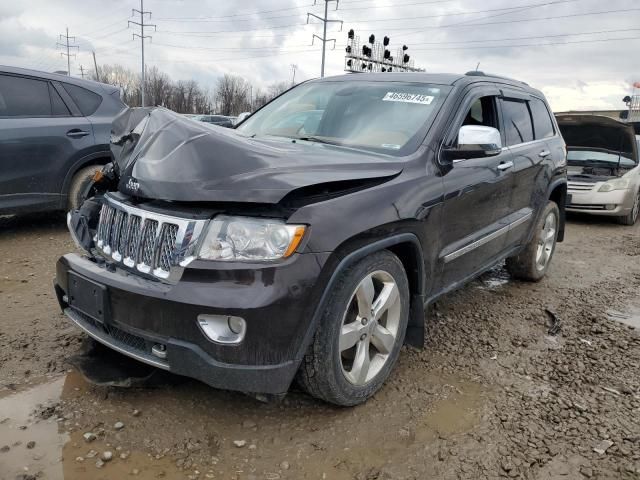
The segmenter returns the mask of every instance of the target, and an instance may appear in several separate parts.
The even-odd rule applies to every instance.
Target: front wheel
[[[80,170],[73,176],[69,190],[67,206],[67,211],[79,209],[82,204],[86,199],[84,196],[84,192],[93,180],[95,173],[103,168],[101,165],[91,165]]]
[[[631,211],[627,215],[618,217],[618,222],[624,225],[631,226],[635,225],[640,215],[640,189],[635,197],[633,206]]]
[[[397,359],[404,340],[409,315],[409,285],[402,263],[393,253],[385,250],[366,257],[343,272],[330,293],[326,309],[322,316],[312,344],[298,372],[298,381],[305,390],[314,397],[342,406],[350,406],[362,403],[378,391],[389,375]]]
[[[507,271],[515,278],[528,281],[539,281],[545,276],[556,248],[557,239],[560,223],[560,212],[556,202],[549,201],[543,211],[535,227],[535,231],[532,239],[519,254],[513,257],[507,258],[506,263]]]

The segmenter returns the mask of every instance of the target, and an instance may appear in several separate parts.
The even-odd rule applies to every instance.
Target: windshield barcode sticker
[[[421,94],[406,93],[398,92],[388,92],[382,100],[385,101],[389,101],[409,103],[413,103],[426,105],[430,105],[434,99],[434,96],[430,96]]]

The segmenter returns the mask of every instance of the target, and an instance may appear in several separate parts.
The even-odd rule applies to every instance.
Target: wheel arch
[[[414,233],[406,232],[392,235],[362,244],[362,239],[353,239],[346,242],[340,248],[345,253],[334,260],[333,264],[328,262],[332,271],[322,291],[320,298],[313,314],[311,323],[301,345],[297,359],[301,360],[313,340],[320,319],[326,307],[329,295],[341,273],[349,267],[367,256],[382,250],[388,250],[398,256],[406,272],[410,289],[410,308],[405,343],[421,349],[424,344],[424,299],[425,267],[423,251],[419,238]]]
[[[565,179],[558,179],[549,186],[547,198],[557,204],[560,212],[559,227],[557,242],[563,242],[565,234],[566,216],[567,190],[567,183]]]
[[[67,172],[63,182],[61,193],[64,197],[65,202],[74,176],[83,168],[94,165],[105,165],[111,161],[111,156],[110,151],[99,151],[84,156],[77,160]]]

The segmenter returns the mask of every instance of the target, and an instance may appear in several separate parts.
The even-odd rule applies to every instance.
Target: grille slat
[[[123,262],[126,266],[164,279],[168,277],[179,261],[178,256],[179,247],[178,242],[180,226],[181,219],[176,219],[176,223],[168,222],[164,217],[160,220],[144,217],[106,204],[102,206],[96,234],[96,243],[99,250],[106,256],[118,262]]]

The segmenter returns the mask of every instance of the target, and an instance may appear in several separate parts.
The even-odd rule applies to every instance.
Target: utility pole
[[[132,38],[139,37],[141,41],[141,106],[145,107],[145,72],[144,49],[144,42],[145,38],[153,38],[150,36],[145,36],[144,31],[145,27],[153,27],[156,31],[156,25],[154,24],[145,23],[144,16],[148,14],[150,19],[152,11],[144,11],[143,2],[145,0],[140,0],[140,9],[132,9],[132,16],[139,12],[140,18],[140,22],[128,21],[128,27],[131,23],[140,27],[140,34],[134,33]]]
[[[325,66],[326,44],[328,42],[333,42],[333,46],[335,49],[336,39],[327,39],[327,24],[332,23],[341,23],[340,31],[342,31],[343,20],[334,19],[328,19],[328,7],[329,3],[335,1],[336,3],[336,11],[338,8],[339,0],[320,0],[325,2],[324,14],[324,18],[318,16],[312,13],[307,12],[307,25],[309,22],[311,16],[323,22],[323,38],[313,33],[312,42],[312,46],[316,38],[322,42],[322,52],[321,73],[321,77],[324,77]],[[314,5],[316,5],[318,0],[314,0]]]
[[[84,70],[83,65],[80,65],[80,74],[82,78],[83,80],[86,74]]]
[[[294,86],[295,84],[295,77],[297,68],[298,68],[297,64],[291,64],[292,74],[292,80],[291,85]]]
[[[99,70],[98,69],[95,53],[95,51],[92,51],[93,58],[95,71],[95,76],[97,81],[100,82]]]
[[[70,49],[75,48],[79,49],[79,45],[72,45],[69,43],[70,41],[75,42],[76,40],[75,36],[70,37],[69,35],[68,26],[66,29],[66,35],[60,34],[59,36],[60,40],[65,40],[65,43],[56,43],[56,46],[66,47],[66,54],[61,52],[61,56],[66,56],[67,58],[68,69],[67,70],[67,75],[71,77],[70,61],[70,57],[73,56],[75,57],[75,54],[70,54]]]

